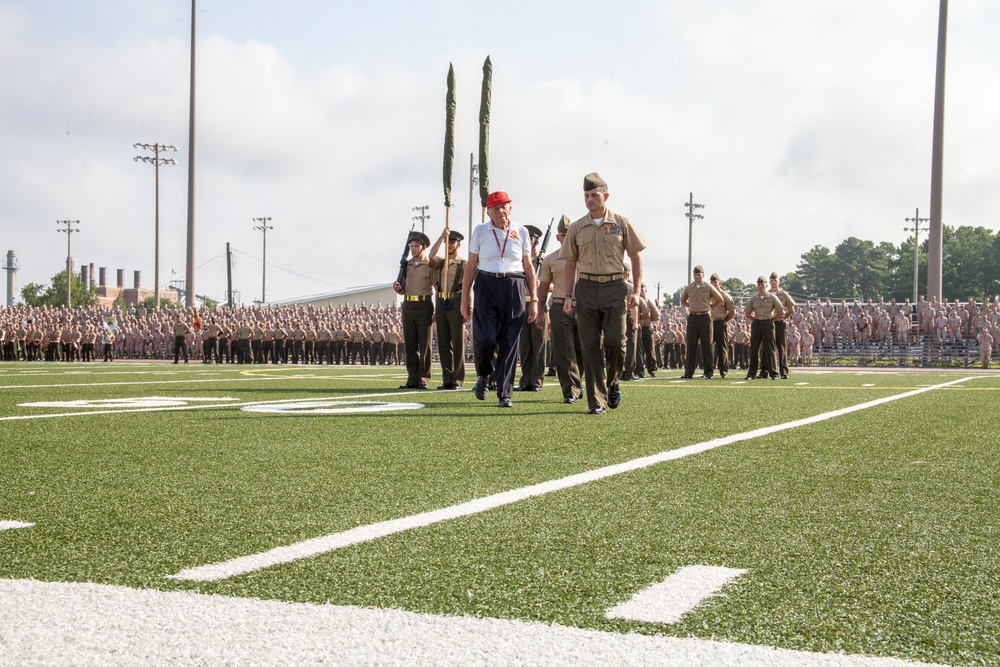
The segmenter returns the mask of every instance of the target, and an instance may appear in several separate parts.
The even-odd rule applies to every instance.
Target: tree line
[[[795,271],[782,275],[781,286],[798,300],[867,301],[912,299],[914,292],[914,240],[912,236],[898,246],[888,242],[877,243],[853,237],[843,240],[833,251],[818,244],[802,255]],[[981,301],[986,297],[993,299],[1000,294],[1000,234],[984,227],[961,226],[956,228],[944,225],[942,232],[942,299],[966,301],[971,298]],[[918,293],[926,296],[928,242],[925,238],[917,250],[919,272]],[[723,281],[723,287],[735,297],[746,297],[755,293],[755,286],[733,277]],[[677,304],[682,287],[673,294],[673,302]]]

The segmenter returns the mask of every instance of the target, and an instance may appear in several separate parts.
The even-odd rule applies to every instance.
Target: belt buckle
[[[601,275],[603,276],[598,276],[598,282],[603,284],[604,283],[608,282],[608,278],[609,277]]]

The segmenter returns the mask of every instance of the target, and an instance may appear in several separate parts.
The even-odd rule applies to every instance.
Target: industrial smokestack
[[[8,307],[12,306],[15,292],[16,292],[16,273],[19,267],[17,258],[13,250],[9,250],[6,259],[3,269],[7,271],[7,298],[6,303]]]
[[[134,273],[134,287],[137,291],[140,289],[141,271],[137,270]]]
[[[99,287],[106,287],[106,275],[107,271],[106,267],[99,267]]]
[[[124,289],[124,269],[117,269],[117,287],[120,289]]]

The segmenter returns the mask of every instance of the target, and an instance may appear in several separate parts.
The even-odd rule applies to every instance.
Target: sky
[[[629,217],[649,245],[643,253],[646,284],[668,295],[686,282],[689,229],[694,265],[751,283],[758,274],[791,272],[813,245],[831,248],[850,236],[898,245],[910,235],[905,218],[929,214],[933,100],[939,4],[931,0],[702,0],[535,2],[275,0],[198,0],[196,15],[195,292],[225,300],[227,242],[234,251],[233,283],[242,304],[261,300],[263,240],[254,218],[268,217],[266,299],[273,301],[391,282],[418,206],[428,206],[424,229],[433,240],[445,224],[442,165],[447,67],[455,68],[457,105],[450,227],[468,232],[471,155],[478,152],[478,116],[483,63],[488,55],[493,67],[489,186],[511,194],[515,222],[542,227],[564,214],[575,220],[583,215],[582,176],[595,170],[610,184],[609,208]],[[0,1],[0,252],[17,253],[17,293],[28,282],[46,283],[65,266],[67,235],[58,232],[57,220],[81,221],[71,240],[75,263],[107,267],[109,284],[123,268],[127,287],[138,269],[145,288],[154,286],[156,169],[132,158],[151,154],[134,143],[177,146],[160,172],[160,284],[186,277],[191,2],[176,0]],[[943,222],[999,229],[1000,191],[993,182],[1000,170],[1000,46],[991,31],[1000,23],[1000,4],[981,0],[952,1],[949,14]],[[692,194],[704,217],[689,225],[685,205]],[[482,220],[477,187],[472,220]]]

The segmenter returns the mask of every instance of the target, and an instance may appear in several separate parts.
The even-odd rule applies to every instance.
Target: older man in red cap
[[[499,408],[510,408],[517,361],[519,336],[526,316],[529,323],[536,319],[539,304],[533,298],[536,288],[536,280],[531,258],[531,244],[529,232],[524,226],[514,224],[511,219],[511,200],[505,191],[496,191],[487,196],[487,211],[490,221],[473,228],[469,246],[469,257],[464,270],[461,310],[465,321],[474,321],[475,361],[478,377],[474,390],[477,399],[484,401],[488,394],[488,377],[495,372]]]

